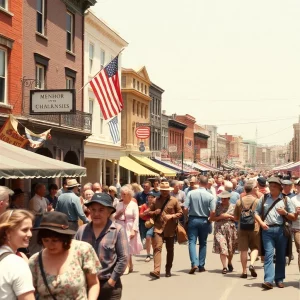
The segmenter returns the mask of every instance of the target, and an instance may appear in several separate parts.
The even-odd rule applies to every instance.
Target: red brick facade
[[[174,145],[178,146],[177,147],[177,152],[182,152],[182,148],[184,136],[184,130],[179,129],[177,128],[169,127],[169,134],[168,132],[169,141],[168,139],[169,146]]]
[[[190,115],[186,114],[187,115],[176,115],[175,120],[187,125],[187,127],[184,132],[184,159],[193,161],[194,159],[194,124],[196,123],[196,119]]]
[[[59,0],[44,1],[47,5],[46,9],[45,28],[45,37],[36,32],[36,0],[26,0],[24,4],[24,70],[23,75],[29,79],[35,79],[35,65],[36,63],[34,53],[38,54],[49,59],[45,79],[45,89],[66,89],[66,67],[76,72],[75,88],[76,90],[76,109],[82,111],[83,109],[83,98],[82,100],[83,91],[78,92],[83,85],[82,79],[83,75],[83,15],[70,10],[74,17],[74,24],[73,28],[74,32],[74,42],[73,54],[66,51],[66,14],[68,9],[65,3]],[[26,102],[26,109],[28,112],[29,92],[29,87],[25,92],[24,98]]]
[[[13,114],[19,114],[21,111],[21,106],[22,102],[21,95],[22,61],[22,56],[23,50],[22,46],[23,32],[23,24],[22,20],[23,12],[23,0],[9,0],[8,3],[7,12],[0,10],[0,48],[5,49],[7,56],[7,72],[6,95],[6,105],[0,105],[0,113],[11,113],[13,108]],[[5,42],[6,39],[13,41],[11,49]]]

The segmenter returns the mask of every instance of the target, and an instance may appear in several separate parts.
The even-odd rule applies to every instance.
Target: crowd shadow
[[[300,290],[300,282],[298,281],[288,281],[284,282],[284,284],[285,288],[292,287],[296,288]],[[251,283],[249,284],[244,284],[245,287],[249,287],[250,288],[255,287],[260,288],[263,290],[261,291],[266,291],[266,290],[262,288],[262,283],[255,283],[251,284]],[[274,283],[274,288],[277,288],[275,284]]]

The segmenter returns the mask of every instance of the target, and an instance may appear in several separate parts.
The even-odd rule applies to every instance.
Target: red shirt
[[[145,221],[148,221],[150,218],[150,216],[146,215],[148,216],[142,216],[143,213],[148,209],[149,209],[148,205],[147,204],[143,204],[140,208],[139,213],[140,214],[140,218]]]

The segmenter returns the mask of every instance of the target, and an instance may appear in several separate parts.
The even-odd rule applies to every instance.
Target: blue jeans
[[[189,253],[192,267],[196,266],[200,267],[204,267],[205,263],[206,256],[207,240],[208,235],[210,226],[210,224],[207,218],[198,218],[190,216],[189,218],[188,225],[188,231],[189,249]],[[199,239],[199,259],[197,256],[196,252],[196,248],[197,238]]]
[[[283,227],[271,227],[267,230],[263,230],[262,235],[263,245],[265,250],[264,267],[264,281],[272,284],[275,279],[275,282],[283,282],[285,275],[285,264],[286,264],[285,260],[286,248],[288,239],[284,236],[283,231]],[[275,271],[273,265],[274,249],[276,253],[276,258]]]

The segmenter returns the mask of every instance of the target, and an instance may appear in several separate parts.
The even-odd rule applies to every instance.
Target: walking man
[[[284,287],[283,281],[285,278],[285,265],[286,263],[285,258],[288,239],[284,234],[283,228],[284,218],[291,220],[296,220],[295,209],[288,197],[284,197],[281,192],[282,188],[280,180],[278,177],[271,177],[268,181],[269,183],[270,193],[265,195],[264,197],[260,199],[256,209],[255,216],[262,229],[262,234],[263,248],[265,252],[264,265],[264,282],[261,286],[265,289],[273,289],[273,280],[280,289]],[[273,265],[274,249],[276,252],[276,256],[275,271]]]
[[[207,242],[207,238],[209,233],[210,225],[209,219],[214,215],[216,204],[214,197],[206,189],[208,181],[207,177],[203,176],[200,176],[199,185],[199,189],[194,190],[189,192],[185,204],[185,209],[188,210],[188,232],[189,248],[189,252],[191,263],[191,269],[189,274],[194,274],[198,267],[200,273],[205,271],[205,265]],[[199,240],[199,255],[197,258],[196,249],[197,237]]]
[[[174,238],[178,220],[182,215],[182,210],[178,201],[175,197],[170,196],[170,192],[174,189],[170,187],[168,182],[161,182],[160,189],[161,195],[157,198],[155,202],[151,204],[150,209],[149,215],[154,218],[154,236],[153,240],[154,258],[154,271],[150,272],[150,276],[159,279],[160,277],[161,261],[161,257],[162,247],[165,240],[167,252],[166,277],[171,277],[171,271],[174,255]]]
[[[254,267],[254,263],[258,255],[258,251],[260,248],[260,243],[259,224],[255,220],[254,212],[258,203],[259,199],[253,196],[253,186],[252,182],[247,182],[244,187],[246,195],[237,201],[235,208],[234,214],[235,220],[239,223],[238,230],[238,236],[239,240],[238,245],[238,249],[240,252],[241,262],[243,270],[241,278],[247,278],[247,268],[248,248],[251,252],[250,257],[250,263],[249,270],[252,277],[258,277]]]
[[[78,194],[78,188],[80,185],[77,181],[76,179],[70,179],[68,180],[67,181],[67,187],[68,191],[60,195],[55,210],[63,213],[67,215],[70,229],[77,231],[79,226],[78,223],[78,218],[80,218],[83,222],[84,223],[89,223],[89,221],[83,211],[81,203],[79,197],[75,194]]]

